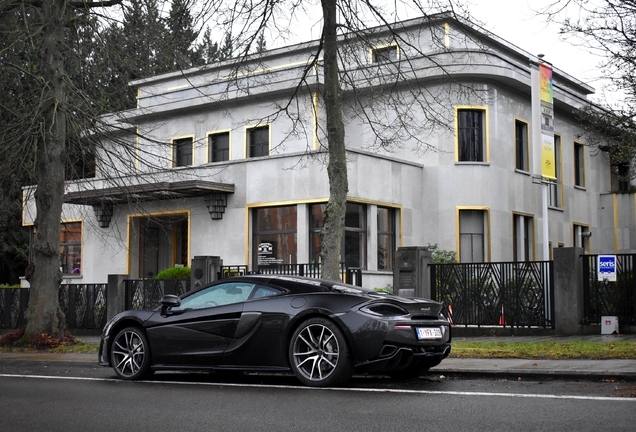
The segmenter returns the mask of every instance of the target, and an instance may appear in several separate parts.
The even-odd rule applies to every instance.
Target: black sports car
[[[207,369],[218,371],[292,371],[300,381],[311,386],[331,386],[345,382],[355,372],[381,373],[397,377],[415,376],[440,363],[451,351],[451,331],[448,320],[440,314],[441,304],[430,300],[410,299],[344,284],[299,277],[256,275],[224,279],[182,296],[166,295],[156,310],[128,310],[117,315],[105,325],[99,349],[99,364],[112,367],[119,377],[126,379],[141,379],[154,370]]]

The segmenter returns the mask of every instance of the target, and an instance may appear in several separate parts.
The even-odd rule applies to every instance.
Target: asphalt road
[[[425,430],[448,431],[603,431],[633,431],[636,421],[636,388],[633,383],[547,380],[539,381],[492,379],[462,379],[450,376],[431,375],[414,380],[397,382],[384,378],[355,377],[345,389],[312,389],[298,385],[294,377],[282,375],[253,375],[225,378],[210,374],[157,373],[149,382],[126,382],[115,379],[111,370],[92,363],[3,360],[0,364],[0,427],[1,431],[145,431],[169,430],[190,431],[398,431]]]

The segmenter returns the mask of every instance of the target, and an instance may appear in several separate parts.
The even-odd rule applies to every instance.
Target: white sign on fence
[[[601,281],[608,280],[606,281],[616,282],[616,255],[598,255],[598,280]]]

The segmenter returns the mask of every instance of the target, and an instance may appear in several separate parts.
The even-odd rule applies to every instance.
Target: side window
[[[212,162],[229,161],[229,152],[230,132],[222,132],[208,135],[208,162]]]
[[[526,122],[519,120],[515,120],[515,168],[524,171],[529,171],[529,159],[528,136],[528,126]]]
[[[173,307],[172,310],[200,309],[242,302],[246,301],[249,297],[256,285],[244,282],[229,282],[206,288],[182,299],[180,307]]]
[[[256,286],[252,299],[257,299],[261,298],[274,296],[282,293],[281,292],[281,291],[277,289],[269,287],[260,286]]]
[[[487,162],[486,151],[486,113],[485,109],[463,109],[457,109],[456,116],[457,153],[456,156],[458,162]]]
[[[269,156],[269,126],[259,126],[247,130],[247,147],[248,157]]]
[[[193,164],[193,138],[190,137],[188,138],[177,139],[173,140],[173,167],[189,166]]]
[[[392,44],[384,46],[376,47],[371,49],[371,63],[392,63],[399,60],[399,49],[397,44]]]
[[[574,182],[576,186],[585,187],[585,175],[584,152],[584,145],[576,142],[574,144]]]

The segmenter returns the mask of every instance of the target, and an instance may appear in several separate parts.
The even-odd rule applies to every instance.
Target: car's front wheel
[[[115,372],[120,378],[132,380],[141,379],[149,375],[150,365],[150,352],[148,340],[144,332],[140,328],[134,327],[127,327],[120,331],[116,336],[113,341],[110,354],[111,358],[111,363]]]
[[[353,372],[353,364],[348,346],[343,333],[333,322],[325,318],[311,318],[302,323],[293,334],[289,348],[289,357],[292,370],[300,381],[309,386],[331,386],[341,384],[350,378]]]

